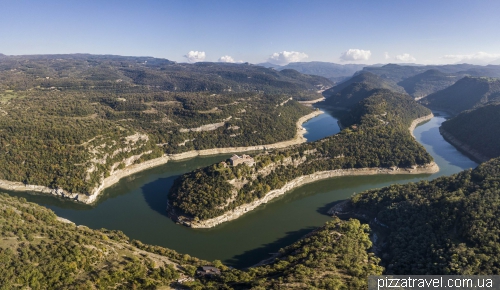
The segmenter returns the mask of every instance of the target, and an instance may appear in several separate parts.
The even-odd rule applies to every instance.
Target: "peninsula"
[[[425,149],[413,138],[408,129],[412,130],[417,124],[433,117],[432,112],[421,106],[408,96],[387,90],[373,90],[370,96],[353,107],[340,121],[347,127],[339,134],[314,142],[256,155],[254,167],[245,165],[231,166],[224,162],[186,173],[177,179],[170,191],[167,210],[173,219],[187,226],[201,228],[212,227],[223,222],[232,220],[296,187],[320,179],[348,175],[393,174],[417,174],[437,172],[439,169]]]

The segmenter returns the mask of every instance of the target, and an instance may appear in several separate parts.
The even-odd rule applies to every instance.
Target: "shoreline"
[[[324,97],[319,98],[314,100],[306,101],[296,101],[299,103],[305,106],[312,107],[313,104],[324,101],[325,100],[327,99]]]
[[[371,175],[382,174],[431,174],[439,171],[439,166],[434,162],[420,166],[414,166],[411,168],[370,168],[348,169],[341,169],[322,171],[311,174],[298,177],[288,182],[281,188],[270,191],[262,198],[247,204],[241,205],[232,210],[214,218],[197,222],[183,220],[184,217],[176,215],[170,205],[170,203],[167,203],[167,211],[171,217],[175,218],[179,223],[192,228],[212,228],[222,223],[236,219],[244,214],[273,199],[280,196],[293,189],[312,182],[333,177],[346,176]],[[411,135],[415,138],[413,131],[417,125],[431,119],[435,116],[432,113],[430,114],[413,120],[409,128]]]
[[[317,110],[299,118],[296,123],[296,136],[292,139],[270,144],[249,146],[243,147],[236,147],[216,148],[190,151],[171,155],[166,155],[137,164],[134,164],[119,170],[112,171],[109,177],[104,178],[99,186],[95,187],[89,195],[78,193],[72,193],[60,188],[50,188],[45,186],[24,184],[25,183],[4,180],[0,180],[0,189],[23,192],[32,192],[44,194],[48,194],[74,200],[81,203],[90,204],[94,203],[98,198],[101,192],[105,189],[117,183],[123,178],[160,165],[166,164],[170,160],[180,160],[187,159],[199,156],[215,155],[220,154],[262,150],[282,148],[307,142],[307,139],[303,136],[307,131],[301,126],[307,121],[324,113],[323,111]]]
[[[282,188],[273,190],[268,193],[262,198],[236,208],[220,216],[210,219],[198,222],[186,221],[179,220],[180,223],[191,228],[211,228],[225,222],[233,220],[247,213],[261,205],[266,203],[282,195],[291,190],[306,184],[325,179],[343,176],[359,176],[383,174],[431,174],[439,171],[439,166],[434,162],[425,165],[412,168],[397,168],[393,169],[387,168],[370,168],[348,169],[340,169],[316,172],[312,174],[298,177],[286,183]],[[168,205],[167,210],[171,210],[170,205]]]
[[[455,147],[461,152],[472,159],[474,161],[478,163],[482,163],[491,159],[472,148],[463,142],[457,139],[450,133],[440,127],[439,130],[440,134],[442,135],[445,140]]]
[[[413,120],[409,128],[410,134],[416,139],[413,133],[413,132],[417,126],[418,125],[433,118],[434,116],[434,115],[431,111],[431,114],[418,118]]]

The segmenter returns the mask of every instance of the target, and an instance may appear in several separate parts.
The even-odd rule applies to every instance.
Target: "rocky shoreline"
[[[413,132],[417,126],[419,124],[429,120],[433,118],[434,116],[434,114],[432,113],[430,114],[413,120],[409,128],[410,133],[415,139]]]
[[[109,176],[104,179],[99,186],[93,189],[90,195],[78,193],[72,193],[60,188],[53,188],[37,185],[31,185],[20,182],[16,182],[4,180],[0,180],[0,189],[12,191],[31,192],[36,193],[49,194],[69,199],[87,204],[91,204],[95,202],[103,190],[117,183],[122,178],[142,171],[148,169],[165,164],[170,160],[179,160],[191,158],[198,156],[214,155],[219,154],[262,150],[276,148],[282,148],[306,142],[304,135],[306,131],[301,125],[307,121],[325,112],[316,109],[315,111],[307,115],[301,117],[296,123],[297,132],[295,138],[290,140],[265,145],[261,145],[242,147],[237,147],[217,148],[201,150],[195,150],[177,154],[167,155],[146,161],[139,164],[133,164],[122,169],[112,171]]]
[[[313,104],[324,101],[327,98],[323,97],[322,98],[314,99],[316,100],[306,101],[298,101],[298,103],[299,103],[306,106],[312,107]]]
[[[168,215],[178,222],[186,226],[194,228],[211,228],[225,222],[233,220],[254,209],[260,205],[268,202],[275,198],[280,196],[293,189],[302,185],[316,181],[333,177],[344,176],[370,175],[381,174],[431,174],[439,171],[439,167],[434,161],[428,164],[420,166],[414,166],[411,168],[371,168],[349,169],[341,169],[317,172],[312,174],[299,177],[285,184],[282,188],[273,190],[268,193],[262,198],[254,201],[248,204],[242,205],[220,216],[207,220],[195,222],[188,218],[181,216],[177,216],[168,203],[167,208]],[[413,131],[418,124],[431,119],[435,116],[432,114],[413,120],[409,128],[410,132],[413,137]]]
[[[480,163],[487,161],[491,159],[477,151],[461,141],[457,139],[451,134],[440,127],[439,130],[444,139],[454,146],[466,155],[467,155],[472,159],[477,162]]]
[[[317,172],[309,175],[301,176],[285,184],[282,188],[273,190],[266,194],[262,199],[256,200],[248,204],[242,205],[220,216],[207,220],[195,222],[182,217],[177,217],[178,222],[184,225],[194,228],[212,228],[224,222],[233,220],[254,209],[260,205],[268,202],[280,196],[293,189],[306,184],[320,180],[334,177],[345,176],[375,175],[378,174],[431,174],[439,171],[439,166],[434,162],[421,166],[415,166],[411,168],[371,168],[349,169],[341,169]],[[171,216],[173,216],[170,208],[166,208],[169,210]]]

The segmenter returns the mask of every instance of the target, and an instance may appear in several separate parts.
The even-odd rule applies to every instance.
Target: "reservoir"
[[[50,196],[31,195],[24,193],[11,193],[52,209],[57,215],[82,225],[97,229],[102,228],[122,231],[131,238],[140,240],[144,243],[158,245],[211,261],[218,259],[228,265],[240,268],[250,266],[276,252],[282,247],[292,243],[330,219],[326,212],[337,201],[348,198],[354,194],[369,189],[382,187],[394,183],[415,182],[424,179],[433,179],[439,176],[454,174],[464,169],[473,168],[478,165],[461,153],[443,139],[438,130],[439,126],[446,119],[444,113],[434,112],[439,114],[428,122],[417,127],[414,132],[416,138],[434,158],[441,170],[436,174],[360,176],[338,177],[311,183],[295,189],[280,197],[233,221],[228,222],[211,229],[191,229],[174,223],[166,214],[167,194],[174,181],[179,175],[199,167],[206,166],[227,158],[232,154],[201,157],[168,163],[122,179],[119,183],[105,190],[95,206],[90,206],[63,200]],[[303,125],[308,131],[305,136],[310,142],[339,132],[336,116],[339,116],[339,112],[323,109],[325,113],[308,121]]]

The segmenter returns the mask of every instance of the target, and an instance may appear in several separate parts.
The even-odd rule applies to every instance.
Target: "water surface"
[[[145,243],[159,245],[211,261],[219,259],[229,265],[240,267],[250,266],[267,257],[282,247],[291,244],[313,229],[324,224],[330,218],[325,212],[335,203],[367,189],[377,188],[394,183],[404,183],[426,179],[433,179],[439,176],[452,174],[477,165],[443,139],[437,130],[445,118],[441,115],[416,128],[414,134],[419,142],[424,145],[440,167],[440,171],[436,174],[408,175],[389,175],[338,177],[320,181],[300,187],[245,215],[234,221],[228,222],[211,229],[193,229],[175,224],[166,215],[165,209],[168,191],[177,176],[199,167],[209,165],[229,157],[230,154],[196,158],[169,163],[120,180],[116,185],[105,190],[97,205],[93,206],[84,205],[47,196],[32,196],[22,192],[14,195],[23,196],[29,200],[48,207],[58,215],[74,222],[98,229],[103,228],[121,230],[131,238],[140,240]],[[305,136],[310,142],[339,132],[337,121],[338,112],[331,110],[303,124],[308,131]]]

